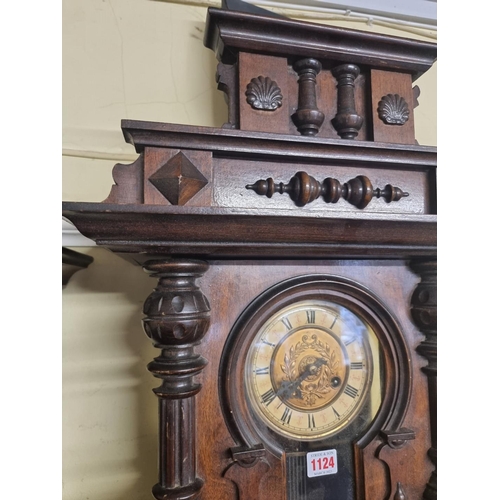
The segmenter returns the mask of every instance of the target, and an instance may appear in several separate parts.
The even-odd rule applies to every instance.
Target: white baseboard
[[[77,229],[74,225],[65,219],[62,219],[62,247],[89,247],[96,246],[96,243],[92,240],[82,235]]]

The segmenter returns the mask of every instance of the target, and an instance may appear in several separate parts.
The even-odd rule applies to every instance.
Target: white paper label
[[[335,449],[328,450],[308,453],[307,454],[307,477],[314,477],[337,473],[338,469],[337,464],[337,453]]]

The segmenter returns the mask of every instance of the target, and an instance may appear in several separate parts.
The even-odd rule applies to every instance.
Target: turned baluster
[[[356,113],[354,87],[354,83],[360,72],[359,67],[353,64],[344,64],[334,68],[332,71],[333,76],[337,79],[338,98],[337,99],[337,113],[332,122],[335,129],[342,139],[354,139],[357,135],[363,123],[363,118]]]
[[[324,114],[317,108],[316,93],[316,75],[320,72],[322,67],[320,62],[311,58],[298,60],[293,66],[294,70],[298,73],[299,77],[298,84],[299,88],[298,105],[297,111],[292,115],[292,119],[297,128],[302,135],[312,136],[317,134],[324,120]]]

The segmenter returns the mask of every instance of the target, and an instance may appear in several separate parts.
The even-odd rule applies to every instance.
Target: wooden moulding
[[[423,168],[435,168],[437,164],[437,148],[428,146],[377,143],[366,141],[347,141],[317,137],[308,137],[271,133],[204,127],[132,120],[122,120],[122,130],[126,141],[134,146],[139,154],[147,147],[158,147],[200,150],[210,150],[219,156],[258,157],[274,157],[284,161],[291,159],[298,161],[308,159],[335,163],[342,162],[346,164],[368,164],[385,168],[402,168],[408,169]]]
[[[183,254],[216,258],[226,257],[335,258],[357,257],[366,258],[402,258],[432,256],[436,254],[437,237],[436,232],[436,215],[419,215],[343,214],[335,217],[318,214],[306,216],[296,212],[285,215],[276,215],[275,210],[230,209],[144,205],[116,205],[97,203],[64,202],[62,215],[74,223],[81,233],[113,251],[158,254]]]
[[[353,30],[288,19],[282,19],[212,8],[208,8],[204,44],[215,52],[219,60],[226,64],[234,64],[238,51],[243,50],[269,55],[299,58],[308,57],[316,58],[322,61],[328,60],[368,66],[383,69],[410,72],[414,80],[430,68],[436,59],[437,49],[436,44],[391,36]]]

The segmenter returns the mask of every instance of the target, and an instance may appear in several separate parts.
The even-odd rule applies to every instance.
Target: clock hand
[[[325,359],[321,358],[317,358],[315,362],[307,365],[304,371],[296,380],[292,381],[282,381],[281,385],[276,394],[281,399],[288,399],[293,396],[293,394],[297,392],[299,386],[307,377],[311,375],[314,368],[318,368],[323,365],[328,363]]]

